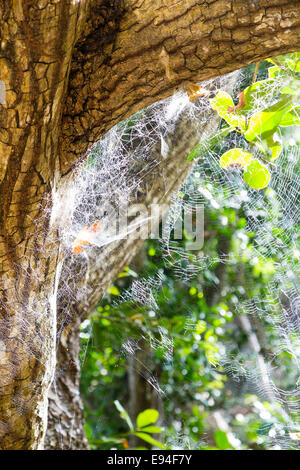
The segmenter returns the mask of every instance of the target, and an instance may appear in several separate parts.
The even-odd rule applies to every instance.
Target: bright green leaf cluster
[[[155,409],[147,409],[138,414],[136,421],[136,428],[134,428],[133,424],[127,412],[123,407],[117,399],[114,403],[116,407],[120,413],[121,417],[125,420],[129,428],[131,434],[154,446],[165,450],[167,447],[163,444],[152,437],[151,434],[153,433],[157,434],[162,432],[162,430],[158,425],[154,425],[157,421],[159,417],[159,412]],[[120,439],[117,435],[116,439]]]
[[[262,189],[268,186],[271,176],[269,171],[267,167],[261,163],[258,159],[252,159],[246,170],[244,174],[244,180],[251,188],[258,189]]]
[[[234,107],[234,103],[230,95],[223,91],[219,91],[215,98],[211,99],[210,102],[212,109],[216,110],[221,117],[231,126],[236,127],[242,130],[246,130],[246,122],[245,117],[237,114],[233,112]]]
[[[247,167],[247,165],[251,162],[252,158],[252,156],[249,152],[245,152],[243,149],[239,148],[235,148],[235,149],[230,150],[223,154],[220,160],[220,164],[222,168],[227,168],[234,165],[242,167]]]
[[[294,53],[267,60],[275,65],[269,68],[267,79],[259,81],[245,88],[239,95],[239,103],[235,106],[231,96],[224,91],[219,91],[215,97],[209,101],[211,106],[229,126],[221,129],[195,147],[189,156],[189,160],[202,157],[206,152],[211,150],[227,136],[231,131],[237,131],[260,153],[263,161],[274,161],[280,156],[282,149],[280,134],[280,129],[289,126],[300,126],[300,81],[299,77],[300,69],[300,53]],[[252,189],[263,189],[269,184],[271,177],[269,170],[258,158],[254,158],[250,153],[239,148],[228,151],[222,156],[220,162],[221,167],[228,168],[235,165],[244,168],[244,180]]]

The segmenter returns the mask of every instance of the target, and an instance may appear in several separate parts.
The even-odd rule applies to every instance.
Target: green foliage
[[[238,165],[244,167],[249,166],[244,175],[244,180],[251,188],[259,190],[267,187],[271,179],[271,174],[267,166],[259,162],[259,158],[266,162],[276,160],[280,155],[282,148],[280,141],[280,129],[287,127],[300,125],[299,105],[300,95],[300,82],[298,74],[300,70],[299,53],[293,53],[286,56],[280,56],[275,59],[267,59],[276,66],[268,68],[269,78],[254,83],[242,90],[239,95],[239,103],[235,106],[233,100],[229,94],[220,90],[215,97],[210,100],[211,106],[230,127],[225,126],[195,147],[188,157],[189,160],[202,157],[208,152],[214,149],[222,137],[226,137],[231,132],[239,132],[245,140],[252,145],[258,154],[258,158],[251,160],[248,152],[244,152],[243,149],[232,149],[230,155],[227,151],[221,158],[220,163],[223,168],[228,168],[233,165]]]
[[[266,108],[262,111],[257,112],[251,116],[246,130],[244,136],[249,142],[264,140],[274,134],[281,122],[285,113],[290,109],[290,105],[292,101],[290,96],[285,96],[280,100],[270,107]]]
[[[244,116],[237,114],[233,112],[234,108],[234,103],[232,99],[229,94],[223,91],[219,91],[215,98],[210,101],[212,109],[216,110],[221,117],[231,126],[236,127],[242,130],[246,130],[246,121]]]
[[[112,438],[114,442],[120,442],[127,447],[128,443],[127,438],[124,442],[124,438],[133,435],[140,438],[142,440],[151,445],[165,450],[167,447],[163,444],[152,437],[151,434],[156,433],[161,433],[162,429],[157,426],[150,426],[151,424],[156,423],[159,417],[159,412],[154,409],[147,409],[142,412],[138,414],[136,422],[136,428],[134,428],[133,424],[128,414],[117,399],[114,403],[121,416],[126,422],[129,428],[129,433],[123,434],[119,436]]]
[[[244,174],[244,181],[248,184],[250,188],[258,189],[262,189],[268,186],[271,176],[269,171],[267,167],[261,163],[258,159],[252,159],[248,165]]]
[[[295,73],[296,72],[300,73],[300,52],[294,52],[296,53],[291,53],[283,55],[278,56],[274,59],[267,59],[268,61],[272,63],[278,67],[282,70]]]
[[[128,414],[124,408],[123,407],[118,400],[115,400],[114,402],[117,409],[120,413],[121,417],[125,420],[130,430],[131,431],[135,430],[134,429],[132,422]]]
[[[138,431],[133,434],[148,443],[155,447],[162,448],[160,449],[166,450],[167,448],[165,445],[160,442],[156,440],[149,434],[145,432],[142,432]]]
[[[242,167],[247,167],[251,161],[252,160],[252,156],[249,152],[245,152],[244,150],[239,148],[235,148],[228,151],[223,154],[220,160],[220,166],[223,168],[227,168],[230,166],[236,165]]]
[[[144,428],[144,427],[154,423],[158,420],[159,414],[159,412],[157,410],[153,409],[148,409],[138,414],[140,415],[137,416],[137,424],[138,428]]]
[[[290,109],[291,110],[286,112],[280,122],[280,126],[283,127],[287,127],[295,125],[299,126],[300,124],[300,106],[294,106]]]
[[[216,430],[218,431],[215,431],[214,437],[216,445],[220,450],[224,450],[233,449],[228,440],[227,433],[221,430]]]
[[[178,429],[194,443],[193,448],[209,449],[235,448],[232,440],[226,431],[228,444],[224,437],[223,430],[213,435],[210,446],[201,442],[210,429],[207,421],[215,409],[223,409],[231,426],[233,435],[238,437],[241,448],[266,448],[270,434],[261,434],[268,413],[269,421],[274,423],[270,431],[285,429],[279,410],[267,408],[267,401],[261,409],[259,399],[253,395],[246,396],[244,403],[232,393],[232,385],[219,361],[225,344],[234,355],[245,348],[245,354],[249,355],[246,345],[247,339],[241,330],[236,327],[236,307],[240,302],[258,295],[264,295],[265,285],[275,275],[275,265],[280,261],[277,257],[253,260],[255,237],[249,230],[243,208],[243,200],[239,193],[225,199],[222,208],[216,208],[219,198],[226,193],[226,188],[215,185],[210,188],[211,193],[210,204],[206,212],[205,226],[208,233],[204,247],[204,257],[217,258],[220,240],[230,239],[229,261],[226,265],[226,289],[211,306],[209,302],[212,292],[217,292],[216,275],[217,262],[206,267],[198,278],[184,282],[174,275],[173,265],[180,261],[180,252],[166,263],[160,244],[154,240],[148,240],[144,270],[139,276],[153,276],[159,268],[163,281],[162,286],[155,294],[155,301],[158,306],[159,316],[150,314],[149,308],[128,301],[115,305],[115,297],[108,293],[92,317],[83,327],[82,347],[83,367],[82,387],[89,430],[88,436],[91,447],[103,449],[114,447],[122,449],[127,438],[134,433],[148,445],[156,447],[167,446],[177,437]],[[138,339],[142,336],[157,347],[152,351],[152,372],[156,375],[156,368],[160,369],[159,382],[165,393],[163,401],[167,429],[163,432],[157,424],[158,412],[152,409],[144,411],[138,416],[136,425],[127,421],[124,408],[119,407],[120,421],[114,411],[114,399],[126,403],[126,358],[121,353],[122,344],[129,338]],[[133,269],[125,268],[124,273],[131,275],[120,276],[115,284],[121,295],[137,276]],[[261,203],[260,211],[267,216],[279,201],[267,190]],[[271,349],[276,337],[267,320],[260,319],[265,325],[266,342]],[[291,358],[285,356],[283,371],[286,377],[290,377]],[[237,420],[230,410],[238,404],[244,412]],[[166,339],[172,337],[172,359],[167,359],[169,346]],[[158,441],[154,434],[162,435],[162,442]],[[285,233],[278,232],[277,237],[286,237]],[[196,178],[193,184],[202,185]],[[281,370],[280,362],[276,362],[276,367]],[[190,261],[202,263],[191,257]],[[273,307],[272,298],[268,303]]]

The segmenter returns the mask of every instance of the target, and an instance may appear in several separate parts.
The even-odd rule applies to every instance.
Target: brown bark
[[[142,108],[179,90],[188,82],[205,80],[235,70],[269,56],[300,49],[300,3],[287,0],[260,0],[256,3],[248,0],[189,0],[181,2],[173,0],[133,0],[113,3],[118,6],[112,23],[101,14],[95,31],[91,31],[93,21],[88,23],[89,27],[76,46],[71,66],[69,90],[64,109],[61,143],[61,169],[63,173],[70,169],[70,164],[84,153],[89,145],[93,143],[116,123]],[[99,38],[99,29],[105,20],[110,32],[107,36]],[[117,34],[110,34],[116,28]]]
[[[0,77],[6,89],[6,100],[0,107],[0,212],[1,307],[0,342],[1,369],[0,377],[0,449],[32,449],[41,447],[46,427],[48,392],[55,369],[56,313],[55,297],[59,276],[59,263],[63,256],[59,243],[59,222],[53,219],[52,190],[62,188],[66,174],[93,143],[115,124],[139,109],[171,94],[186,82],[205,79],[222,74],[268,56],[300,49],[300,3],[283,0],[261,0],[256,3],[243,0],[189,0],[182,2],[171,0],[83,0],[79,2],[68,0],[0,0]],[[111,281],[123,264],[118,257],[101,279],[104,286]],[[89,294],[85,301],[94,306],[103,288]],[[75,309],[80,313],[85,307],[79,301]],[[72,217],[65,208],[64,224]],[[177,168],[174,162],[167,171],[173,172]],[[145,198],[150,201],[155,192],[149,192]],[[125,265],[130,257],[127,250],[124,255]]]
[[[81,27],[84,3],[62,2],[54,4],[47,2],[22,2],[18,0],[13,2],[0,1],[0,23],[1,37],[0,62],[1,78],[6,88],[6,102],[0,108],[0,132],[1,183],[0,190],[1,207],[0,220],[1,296],[0,327],[1,342],[0,415],[0,449],[22,449],[38,447],[44,435],[47,413],[47,391],[52,380],[55,364],[55,310],[51,302],[58,274],[59,248],[48,225],[51,206],[51,189],[55,183],[57,168],[57,139],[60,129],[61,113],[66,91],[73,46]]]

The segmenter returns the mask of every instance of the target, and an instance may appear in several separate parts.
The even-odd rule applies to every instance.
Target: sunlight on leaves
[[[261,189],[265,188],[269,184],[271,177],[270,173],[267,167],[261,163],[258,159],[253,159],[247,168],[244,174],[244,180],[251,188],[256,189]]]
[[[253,157],[249,152],[247,152],[240,148],[236,148],[231,150],[230,150],[223,154],[220,160],[220,166],[223,168],[227,168],[231,166],[233,166],[246,167],[251,161]]]
[[[153,409],[147,409],[137,415],[137,424],[138,428],[142,428],[149,425],[154,423],[158,420],[159,414],[159,412],[157,410]]]

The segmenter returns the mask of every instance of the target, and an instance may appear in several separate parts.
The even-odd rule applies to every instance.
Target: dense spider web
[[[245,359],[245,355],[233,353],[230,348],[221,350],[212,367],[222,365],[227,376],[237,382],[242,380],[263,400],[279,404],[279,410],[286,428],[291,432],[299,431],[299,310],[300,306],[298,249],[299,235],[299,146],[287,143],[284,150],[271,169],[272,177],[267,191],[258,191],[250,189],[243,180],[241,170],[229,171],[219,167],[219,151],[208,151],[205,157],[196,164],[184,183],[174,194],[170,208],[164,222],[160,241],[166,265],[171,266],[175,275],[188,284],[204,270],[219,261],[224,264],[230,262],[226,255],[218,259],[204,255],[202,251],[191,252],[185,249],[182,243],[172,238],[174,227],[184,208],[192,209],[199,206],[221,208],[230,201],[232,207],[243,207],[247,222],[247,230],[256,234],[252,256],[264,263],[269,257],[276,258],[276,273],[266,287],[264,299],[259,296],[237,303],[236,309],[249,333],[249,357]],[[137,198],[143,181],[149,172],[157,172],[169,150],[170,136],[175,131],[178,120],[183,116],[189,126],[197,121],[200,131],[210,118],[208,101],[203,98],[190,102],[186,94],[181,92],[172,97],[154,105],[115,127],[94,146],[85,164],[78,168],[77,176],[68,192],[72,194],[75,209],[71,229],[63,231],[63,239],[69,249],[83,226],[90,226],[96,219],[101,224],[101,231],[91,238],[86,234],[86,240],[90,243],[78,257],[73,257],[70,265],[66,264],[73,276],[77,265],[82,270],[82,265],[92,263],[99,254],[99,250],[127,236],[138,226],[147,223],[145,216],[135,220],[136,225],[124,229],[118,237],[110,230],[113,211],[120,211]],[[165,281],[159,270],[154,276],[134,280],[129,289],[118,299],[118,304],[131,301],[153,311],[159,319],[159,308],[156,298]],[[262,355],[260,345],[248,324],[250,317],[262,318],[276,334],[276,349],[272,351],[273,358],[268,360]],[[294,389],[285,389],[285,382],[272,363],[284,350],[291,355],[294,367]],[[165,352],[165,361],[172,361],[173,336],[161,327],[158,336],[141,334],[146,338],[152,348],[163,348]],[[288,434],[279,429],[270,438],[269,448],[291,448],[294,444]],[[234,78],[227,76],[203,85],[214,92],[225,87]],[[197,443],[188,442],[185,436],[170,444],[175,448],[196,448]],[[129,338],[123,347],[125,353],[134,356],[138,347],[137,342]],[[264,101],[258,98],[257,109],[261,109],[275,98],[274,88],[270,88]],[[148,380],[158,393],[165,394],[156,378],[148,375]],[[236,135],[222,145],[229,147],[240,146],[240,137]],[[148,156],[158,144],[160,151],[159,157],[153,159]],[[66,275],[63,295],[68,296],[70,281]],[[81,285],[80,296],[88,295],[89,287],[85,292]],[[239,82],[244,79],[240,73]]]

